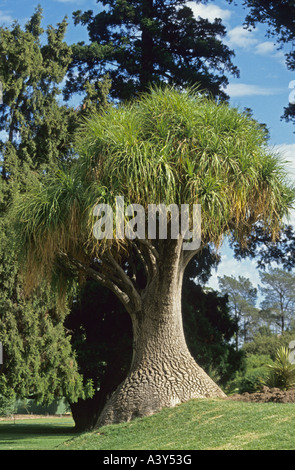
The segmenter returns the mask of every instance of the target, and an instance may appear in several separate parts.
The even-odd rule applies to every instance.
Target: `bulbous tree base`
[[[166,407],[173,407],[179,404],[195,398],[226,398],[225,394],[199,366],[195,362],[191,356],[187,357],[185,361],[183,355],[180,361],[173,358],[166,362],[162,362],[161,366],[156,362],[150,363],[150,367],[146,364],[129,373],[128,377],[118,388],[110,398],[102,412],[95,427],[97,428],[106,425],[129,421],[135,418],[151,415]]]
[[[130,309],[133,331],[133,355],[132,362],[128,376],[109,399],[99,417],[96,427],[117,423],[152,414],[166,407],[171,407],[194,398],[217,397],[224,398],[225,394],[196,363],[188,350],[183,330],[181,304],[182,283],[184,268],[181,239],[165,244],[165,253],[162,257],[162,262],[158,264],[157,272],[140,297],[140,308],[134,311]]]

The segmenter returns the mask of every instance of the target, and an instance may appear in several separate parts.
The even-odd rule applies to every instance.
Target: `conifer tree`
[[[151,84],[167,83],[182,87],[196,85],[216,96],[225,97],[222,87],[229,83],[226,74],[238,75],[238,70],[232,63],[234,52],[221,42],[227,32],[220,19],[210,22],[206,19],[196,18],[185,0],[130,0],[103,0],[101,3],[104,9],[98,13],[91,10],[73,12],[75,24],[85,25],[88,31],[90,44],[86,44],[82,42],[72,45],[73,53],[73,60],[70,66],[71,70],[64,95],[68,97],[73,93],[82,89],[86,79],[91,81],[108,72],[112,81],[112,97],[122,99],[129,99],[139,92],[146,91]]]
[[[8,208],[18,193],[25,193],[33,182],[42,179],[49,169],[55,167],[56,163],[70,162],[72,139],[81,115],[86,112],[83,108],[76,110],[60,102],[60,85],[64,78],[71,59],[71,49],[64,41],[67,25],[66,18],[55,27],[47,26],[47,42],[41,41],[41,36],[45,30],[41,27],[42,10],[39,6],[23,29],[16,21],[11,27],[0,27],[0,77],[3,93],[3,103],[0,107],[1,154],[0,183],[0,338],[4,351],[4,361],[0,368],[0,395],[10,396],[12,392],[21,397],[34,397],[41,402],[49,402],[57,396],[64,396],[73,401],[92,393],[90,384],[84,384],[71,345],[70,336],[63,325],[69,309],[56,309],[55,294],[42,286],[31,297],[25,298],[23,290],[23,281],[20,276],[16,255],[17,248],[10,222]],[[90,91],[86,93],[85,100],[91,101],[93,111],[95,100],[99,103],[98,92],[95,96]]]

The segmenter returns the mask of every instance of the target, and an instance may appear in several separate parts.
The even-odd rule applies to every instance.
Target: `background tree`
[[[271,324],[275,324],[280,330],[280,334],[290,327],[292,319],[294,321],[295,295],[294,290],[295,276],[293,273],[284,271],[284,270],[277,268],[273,268],[266,272],[260,272],[261,281],[264,286],[259,288],[265,297],[261,305],[262,309],[267,311],[267,316]]]
[[[0,219],[0,340],[3,346],[3,362],[0,366],[0,398],[34,398],[38,403],[49,404],[56,398],[64,397],[74,402],[80,397],[85,397],[93,395],[91,383],[83,380],[71,345],[70,336],[64,326],[64,321],[68,313],[68,309],[58,309],[56,302],[56,295],[43,283],[28,299],[24,294],[22,281],[19,274],[19,266],[17,260],[17,247],[7,212],[2,210]]]
[[[227,73],[237,76],[239,72],[232,62],[234,52],[221,42],[227,32],[219,19],[211,23],[206,19],[196,18],[184,0],[170,0],[165,2],[157,0],[103,0],[100,4],[105,8],[96,15],[91,9],[85,12],[77,11],[73,14],[75,23],[87,26],[90,44],[82,43],[72,44],[73,56],[65,92],[67,99],[73,92],[82,91],[86,79],[91,82],[108,72],[112,82],[111,96],[121,99],[128,99],[135,96],[138,92],[146,91],[151,84],[169,83],[181,87],[198,84],[215,96],[226,97],[222,89],[228,82]]]
[[[49,25],[46,31],[47,42],[43,39],[42,10],[39,6],[23,29],[16,21],[11,28],[0,27],[0,79],[3,86],[3,104],[0,108],[1,151],[0,184],[0,284],[1,291],[0,312],[0,340],[4,347],[5,360],[1,368],[1,379],[0,394],[8,395],[13,392],[22,397],[33,396],[39,400],[48,402],[58,396],[65,396],[71,401],[76,401],[78,397],[89,397],[90,389],[87,380],[83,383],[74,353],[71,347],[70,336],[64,326],[64,322],[69,312],[67,308],[62,311],[56,308],[55,294],[43,286],[29,298],[24,297],[23,281],[20,277],[13,231],[10,223],[8,209],[17,193],[23,193],[37,179],[41,179],[48,170],[56,165],[57,161],[61,163],[71,161],[73,135],[82,114],[86,113],[87,109],[73,109],[60,103],[60,86],[71,60],[71,48],[63,41],[67,25],[66,18],[55,28]],[[87,100],[92,102],[92,111],[100,106],[107,82],[105,80],[94,94],[89,87],[86,91],[85,103],[89,109]]]
[[[265,270],[274,263],[288,271],[291,271],[295,266],[295,235],[293,227],[290,225],[284,225],[275,240],[274,240],[271,234],[258,224],[251,233],[247,246],[243,247],[232,241],[231,245],[234,251],[235,257],[239,260],[244,259],[248,257],[257,261],[257,267],[262,270]]]
[[[0,130],[5,132],[5,136],[1,142],[2,166],[2,177],[5,181],[18,179],[24,185],[26,181],[28,170],[37,170],[43,167],[47,167],[54,162],[67,156],[70,151],[71,140],[69,136],[75,114],[73,110],[59,104],[57,100],[60,94],[59,85],[62,81],[71,60],[71,48],[65,44],[64,39],[67,24],[65,19],[54,29],[51,25],[47,29],[47,43],[42,46],[41,37],[44,31],[41,27],[42,9],[39,7],[25,26],[24,31],[16,21],[11,28],[2,27],[0,31],[0,77],[3,89],[3,104],[0,109]]]
[[[195,362],[188,351],[183,335],[181,313],[181,297],[183,273],[188,263],[202,247],[183,251],[183,234],[177,238],[144,238],[128,225],[135,238],[97,240],[93,235],[93,206],[100,201],[114,206],[115,195],[124,195],[126,205],[141,202],[145,211],[149,203],[182,204],[200,203],[202,210],[202,245],[218,244],[225,233],[232,233],[242,242],[246,240],[252,224],[260,220],[275,231],[279,229],[281,219],[291,208],[294,196],[284,179],[284,174],[275,156],[265,153],[265,134],[257,124],[246,115],[225,105],[218,105],[197,93],[183,92],[167,89],[153,91],[134,103],[110,110],[102,116],[95,116],[86,123],[76,147],[79,157],[69,173],[52,174],[18,201],[14,208],[17,225],[22,242],[19,246],[26,249],[26,276],[31,285],[47,274],[49,278],[56,269],[56,261],[72,272],[77,270],[94,279],[115,293],[130,315],[133,327],[133,355],[131,367],[127,377],[108,401],[99,418],[97,425],[131,419],[198,396],[224,396],[220,389]],[[136,268],[140,261],[145,271],[145,280]]]
[[[238,350],[240,346],[240,341],[248,341],[251,327],[257,316],[257,310],[256,306],[257,296],[257,289],[252,284],[250,280],[242,276],[234,277],[235,276],[224,276],[218,278],[220,291],[224,295],[228,294],[228,297],[232,315],[234,320],[238,326],[238,330],[236,336],[236,350]]]
[[[73,137],[81,117],[86,112],[106,105],[106,96],[108,92],[109,83],[105,79],[98,83],[95,92],[91,84],[85,83],[85,96],[80,109],[74,109],[61,103],[61,85],[72,59],[72,49],[64,41],[67,25],[66,17],[56,28],[48,26],[46,30],[47,41],[44,45],[42,38],[44,31],[41,26],[42,16],[42,8],[38,7],[23,29],[16,21],[11,28],[5,27],[0,28],[0,78],[3,89],[3,103],[0,108],[0,129],[2,136],[0,148],[2,156],[1,174],[4,181],[11,180],[25,186],[28,176],[28,171],[35,170],[40,174],[58,161],[69,160],[72,150]],[[14,185],[13,192],[18,188]]]
[[[277,349],[282,346],[288,347],[290,342],[294,339],[294,330],[286,331],[281,334],[272,333],[270,329],[262,328],[261,331],[254,335],[251,341],[243,345],[243,350],[247,355],[256,356],[268,355],[274,361]]]

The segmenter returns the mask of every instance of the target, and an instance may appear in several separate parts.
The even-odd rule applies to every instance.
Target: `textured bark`
[[[195,362],[188,350],[183,331],[181,309],[181,296],[183,273],[184,268],[181,262],[181,254],[176,243],[170,252],[166,252],[166,256],[162,263],[158,263],[158,270],[157,274],[143,294],[140,311],[131,313],[134,341],[133,360],[127,377],[110,398],[99,417],[96,427],[130,420],[136,417],[146,416],[158,411],[164,407],[172,407],[193,398],[216,397],[224,398],[225,394]]]

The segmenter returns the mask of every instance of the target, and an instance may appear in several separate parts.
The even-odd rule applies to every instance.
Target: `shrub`
[[[295,339],[295,331],[294,330],[286,332],[280,335],[272,334],[258,334],[254,337],[252,341],[243,345],[242,350],[249,356],[258,356],[267,355],[271,357],[272,361],[274,361],[276,357],[276,353],[278,349],[283,346],[286,347],[289,345],[290,341]]]
[[[11,416],[15,411],[15,397],[13,396],[8,397],[6,396],[0,395],[0,416],[4,417],[9,416]]]
[[[253,354],[246,356],[245,362],[246,366],[243,373],[237,373],[235,379],[230,382],[227,387],[227,393],[244,393],[246,392],[251,393],[255,392],[260,391],[268,377],[269,373],[268,364],[272,363],[271,357],[268,355],[262,355]]]
[[[277,349],[276,355],[276,359],[274,364],[268,364],[268,368],[271,370],[266,382],[266,385],[273,387],[277,387],[283,390],[287,390],[295,386],[295,364],[291,364],[289,359],[290,353],[290,349],[286,347],[281,347]]]

